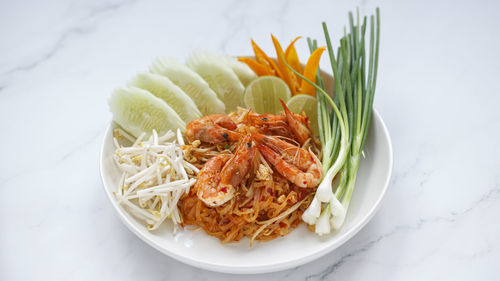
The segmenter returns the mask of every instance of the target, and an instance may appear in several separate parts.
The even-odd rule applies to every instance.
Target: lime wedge
[[[113,92],[109,101],[110,110],[113,114],[114,121],[120,125],[125,130],[136,137],[144,132],[149,136],[154,128],[160,135],[165,134],[169,129],[175,132],[178,128],[184,132],[185,124],[174,110],[161,99],[156,97],[148,91],[134,87],[119,88]]]
[[[290,111],[295,113],[300,114],[304,111],[306,115],[309,119],[309,125],[315,136],[319,136],[318,120],[317,111],[317,99],[309,95],[302,94],[298,94],[289,99],[286,104]]]
[[[177,86],[164,76],[150,73],[139,73],[129,84],[130,86],[134,86],[148,91],[157,97],[165,101],[180,117],[186,123],[199,118],[202,116],[193,100]]]
[[[251,82],[245,90],[244,99],[245,105],[258,113],[270,113],[277,114],[282,110],[282,106],[280,102],[280,99],[286,102],[290,99],[291,93],[287,84],[280,78],[272,76],[261,76]]]
[[[242,105],[243,94],[245,89],[243,85],[233,70],[222,62],[223,61],[215,60],[213,56],[208,56],[201,52],[195,52],[191,54],[186,63],[188,67],[189,67],[199,74],[209,85],[212,90],[216,93],[219,99],[223,101],[226,107],[226,113],[235,111],[237,107]]]
[[[151,72],[165,76],[184,91],[194,102],[197,106],[200,112],[204,115],[220,113],[225,113],[225,104],[218,98],[216,94],[202,77],[185,65],[172,58],[158,57],[154,62],[150,68]]]

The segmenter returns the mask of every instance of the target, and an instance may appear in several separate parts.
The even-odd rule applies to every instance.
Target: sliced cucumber
[[[252,81],[258,77],[252,69],[247,65],[237,60],[236,58],[228,56],[225,56],[225,60],[227,65],[233,70],[240,80],[245,87]]]
[[[225,113],[225,105],[217,96],[214,91],[210,88],[207,82],[203,80],[203,78],[191,69],[174,59],[162,57],[158,57],[153,63],[150,69],[151,72],[165,76],[176,85],[182,89],[194,102],[197,106],[200,112],[204,115],[220,113]]]
[[[229,56],[224,54],[218,54],[202,53],[207,57],[211,57],[213,60],[218,61],[231,68],[245,87],[252,81],[258,77],[252,69],[247,65],[239,61],[234,57]]]
[[[211,56],[207,56],[203,53],[194,51],[188,59],[186,64],[203,78],[208,83],[210,87],[224,103],[226,107],[226,113],[236,110],[236,107],[243,105],[243,99],[244,87],[232,69],[222,62],[215,60]]]
[[[128,85],[144,89],[150,92],[157,97],[163,100],[179,115],[181,119],[187,123],[201,117],[202,116],[196,105],[188,95],[166,77],[161,75],[150,73],[139,73]]]
[[[165,134],[169,129],[175,132],[178,128],[183,132],[185,128],[185,123],[174,110],[161,99],[156,97],[148,91],[134,87],[126,87],[117,89],[113,92],[109,101],[110,110],[113,114],[114,121],[120,125],[124,130],[137,137],[143,132],[149,135],[154,128],[160,135]]]

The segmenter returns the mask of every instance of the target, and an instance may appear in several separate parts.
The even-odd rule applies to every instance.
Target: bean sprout
[[[132,215],[146,222],[148,231],[156,230],[165,219],[171,219],[174,225],[174,233],[179,229],[179,225],[182,221],[177,204],[182,195],[189,192],[190,188],[195,182],[199,169],[184,160],[184,155],[180,146],[184,144],[180,131],[176,133],[169,131],[164,136],[159,136],[155,130],[147,140],[143,140],[146,134],[142,134],[135,140],[120,129],[115,129],[114,134],[115,154],[113,158],[117,166],[122,172],[121,180],[115,195],[117,199],[126,209]],[[121,138],[133,144],[129,147],[124,147],[120,142]]]

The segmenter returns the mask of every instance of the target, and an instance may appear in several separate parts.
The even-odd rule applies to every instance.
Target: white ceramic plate
[[[208,270],[232,273],[262,273],[283,270],[307,263],[328,253],[341,245],[356,234],[374,215],[381,202],[390,181],[392,169],[392,149],[389,134],[379,114],[375,110],[365,148],[365,158],[361,162],[358,173],[357,181],[345,223],[341,230],[326,237],[320,237],[311,232],[303,225],[294,230],[288,235],[281,237],[269,242],[256,243],[250,248],[248,239],[243,239],[237,243],[222,245],[218,239],[207,235],[204,231],[193,231],[185,230],[174,236],[171,232],[171,226],[165,223],[160,229],[154,232],[149,232],[143,224],[128,213],[124,209],[116,200],[113,193],[117,188],[121,174],[111,158],[114,152],[112,131],[118,125],[111,123],[106,132],[101,151],[100,168],[105,191],[112,204],[125,225],[141,239],[156,249],[171,257],[188,264]]]
[[[121,174],[112,159],[114,153],[113,136],[113,130],[117,125],[113,122],[108,126],[101,149],[100,170],[105,192],[119,216],[128,228],[149,245],[169,256],[187,264],[209,270],[236,274],[261,273],[283,270],[301,265],[323,256],[340,246],[352,237],[372,218],[379,206],[390,181],[393,163],[392,146],[388,131],[380,115],[374,109],[364,152],[365,157],[361,161],[358,172],[357,180],[344,225],[340,230],[325,237],[320,237],[307,229],[303,224],[286,236],[278,238],[269,242],[256,243],[250,248],[248,239],[243,239],[239,242],[222,245],[218,239],[207,235],[204,231],[193,231],[185,230],[175,235],[171,232],[172,226],[168,223],[164,223],[157,231],[149,232],[143,223],[126,212],[122,206],[118,204],[113,194],[117,189]],[[333,78],[323,71],[322,75],[326,85],[327,91],[333,86]]]

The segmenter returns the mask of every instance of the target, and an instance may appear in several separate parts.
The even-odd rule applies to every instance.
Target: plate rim
[[[112,129],[113,120],[109,123],[105,131],[100,150],[100,175],[103,189],[108,199],[111,203],[121,221],[125,224],[127,228],[148,245],[166,255],[178,261],[194,267],[216,272],[235,274],[257,274],[281,271],[308,263],[329,253],[341,246],[359,232],[371,220],[378,210],[385,195],[392,178],[393,166],[393,150],[391,137],[384,121],[378,111],[374,108],[372,113],[380,123],[383,133],[387,137],[388,147],[389,165],[387,174],[383,188],[373,207],[369,210],[367,215],[339,238],[337,243],[326,246],[319,250],[301,258],[290,261],[280,262],[266,265],[252,266],[226,266],[205,261],[193,259],[170,251],[159,244],[143,235],[142,231],[133,224],[128,217],[122,214],[122,210],[118,203],[106,187],[104,176],[104,149],[106,142],[106,137]]]

